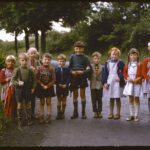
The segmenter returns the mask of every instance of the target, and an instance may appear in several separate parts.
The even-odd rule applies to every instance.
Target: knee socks
[[[114,99],[110,99],[110,114],[113,114],[114,104]]]

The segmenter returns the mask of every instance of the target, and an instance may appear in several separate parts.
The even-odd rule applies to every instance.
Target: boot
[[[57,115],[56,119],[58,120],[61,119],[61,111],[60,110],[61,106],[57,106]]]
[[[82,119],[86,119],[87,118],[85,113],[86,101],[87,100],[83,100],[82,103]]]
[[[23,124],[22,121],[22,109],[17,109],[17,113],[18,123],[18,128],[21,128]]]
[[[78,101],[77,100],[73,102],[74,104],[74,111],[72,117],[71,115],[71,119],[79,118],[78,117]]]
[[[45,123],[47,124],[51,123],[51,115],[47,115]]]
[[[31,119],[31,109],[26,109],[27,115],[27,125],[29,126],[33,124],[32,120]]]

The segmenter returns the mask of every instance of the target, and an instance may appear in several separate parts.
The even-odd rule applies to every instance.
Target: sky
[[[0,30],[0,40],[7,41],[14,41],[14,38],[13,34],[7,33],[6,32],[4,29],[2,30]],[[69,32],[70,30],[70,28],[65,28],[61,26],[61,23],[59,23],[53,22],[52,30],[60,32]],[[19,40],[23,40],[25,35],[23,32],[22,34],[21,34],[16,38]]]

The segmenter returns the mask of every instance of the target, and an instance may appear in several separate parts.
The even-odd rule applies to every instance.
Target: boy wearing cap
[[[143,62],[142,70],[142,74],[145,80],[144,79],[143,86],[143,94],[147,97],[148,101],[149,115],[149,123],[150,121],[150,57],[146,58],[145,58]],[[148,42],[148,50],[150,54],[150,42]]]
[[[87,79],[88,75],[92,72],[91,65],[89,59],[86,55],[83,54],[84,49],[84,45],[81,41],[77,41],[76,43],[75,41],[74,48],[75,54],[72,54],[70,57],[69,63],[69,67],[71,75],[70,91],[73,91],[73,99],[74,109],[73,114],[71,118],[72,119],[74,119],[78,117],[78,99],[77,101],[78,95],[78,90],[80,87],[80,95],[82,103],[82,119],[86,119],[85,109],[86,107],[86,101],[85,92],[85,88],[88,87]]]

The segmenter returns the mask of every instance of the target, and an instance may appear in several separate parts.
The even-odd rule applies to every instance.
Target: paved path
[[[109,111],[109,104],[107,100],[103,99],[103,119],[94,119],[91,104],[90,91],[88,86],[86,91],[87,95],[87,105],[86,110],[88,119],[84,120],[81,119],[81,103],[79,99],[79,111],[80,117],[75,120],[71,120],[70,117],[72,114],[73,105],[72,102],[72,97],[69,96],[68,98],[66,110],[66,120],[55,120],[56,114],[56,97],[52,99],[52,123],[48,125],[45,124],[41,125],[36,120],[34,125],[30,127],[27,126],[23,127],[23,132],[18,131],[16,127],[13,127],[13,130],[9,130],[5,135],[3,140],[0,142],[0,146],[150,146],[150,123],[148,123],[148,115],[147,100],[141,100],[140,118],[140,122],[130,122],[124,121],[128,115],[129,110],[128,105],[128,98],[122,98],[121,120],[108,120],[107,118]],[[39,101],[37,98],[36,105],[36,112],[38,112]]]

